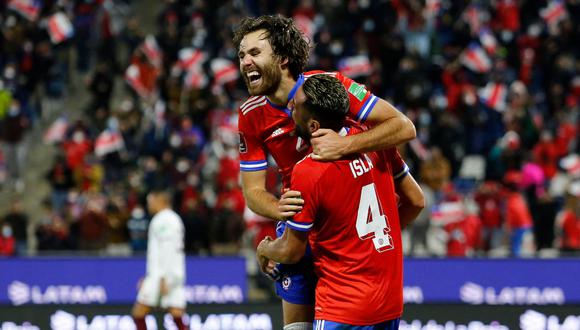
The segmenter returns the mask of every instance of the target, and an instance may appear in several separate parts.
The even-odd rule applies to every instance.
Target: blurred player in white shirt
[[[138,283],[139,289],[136,303],[133,308],[132,315],[135,321],[137,330],[146,330],[145,316],[155,307],[160,307],[168,311],[172,316],[178,330],[186,329],[182,319],[186,305],[186,301],[184,289],[185,279],[185,256],[183,247],[184,241],[184,225],[178,214],[171,210],[171,199],[168,192],[160,190],[154,190],[147,195],[147,204],[149,213],[154,215],[150,223],[148,233],[147,263],[146,276]]]

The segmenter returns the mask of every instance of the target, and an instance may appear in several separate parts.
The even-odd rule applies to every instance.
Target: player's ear
[[[279,57],[279,61],[282,68],[287,68],[288,66],[289,61],[287,57]]]
[[[320,128],[320,124],[317,120],[313,119],[310,119],[308,125],[311,134],[312,133],[316,131]]]

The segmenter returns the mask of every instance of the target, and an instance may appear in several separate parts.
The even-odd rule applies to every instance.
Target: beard
[[[274,93],[278,88],[280,84],[282,76],[282,73],[276,60],[274,60],[262,68],[258,66],[249,70],[245,70],[245,74],[248,71],[253,71],[255,70],[259,72],[261,76],[260,78],[261,82],[257,85],[252,85],[250,80],[247,75],[243,74],[244,81],[247,87],[248,91],[251,96],[266,95],[270,95]]]
[[[305,142],[309,142],[312,136],[310,130],[306,128],[300,126],[296,124],[295,127],[295,133],[298,137],[302,138]]]

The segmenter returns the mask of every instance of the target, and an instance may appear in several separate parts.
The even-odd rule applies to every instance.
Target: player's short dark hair
[[[317,119],[324,128],[338,129],[342,126],[349,109],[349,98],[346,90],[343,84],[336,78],[330,75],[324,74],[317,74],[306,79],[302,87],[306,98],[304,105],[316,120]]]
[[[242,19],[241,23],[234,31],[233,42],[236,48],[239,49],[240,44],[245,35],[263,29],[267,31],[267,38],[273,50],[273,53],[281,59],[287,59],[289,70],[295,80],[304,71],[309,59],[309,52],[311,47],[310,42],[302,32],[297,27],[292,19],[284,17],[280,15],[264,15],[257,17],[249,17]]]

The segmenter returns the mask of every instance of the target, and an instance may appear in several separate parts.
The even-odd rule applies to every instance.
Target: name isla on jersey
[[[373,165],[371,159],[366,154],[362,154],[363,157],[360,157],[350,162],[349,165],[354,178],[356,178],[370,171],[373,167]]]

